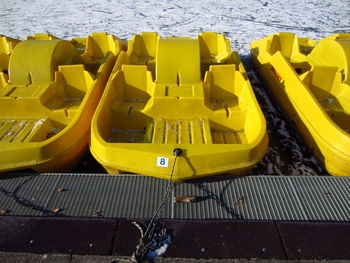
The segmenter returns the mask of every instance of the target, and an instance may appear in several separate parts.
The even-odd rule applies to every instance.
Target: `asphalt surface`
[[[64,263],[132,263],[131,259],[128,257],[102,256],[71,255],[57,254],[39,254],[17,253],[8,253],[0,252],[0,262],[5,263]],[[301,263],[345,263],[350,261],[348,260],[279,260],[271,259],[267,260],[259,259],[212,259],[168,258],[157,258],[155,262],[164,263],[232,263]]]

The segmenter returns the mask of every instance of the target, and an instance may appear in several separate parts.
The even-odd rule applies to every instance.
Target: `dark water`
[[[254,167],[249,174],[254,175],[260,174],[267,175],[323,175],[328,173],[321,166],[308,149],[305,143],[296,131],[289,125],[288,121],[282,113],[279,107],[278,102],[269,97],[267,91],[267,87],[263,82],[248,55],[242,58],[244,64],[253,88],[255,94],[266,120],[269,139],[269,146],[268,151],[261,162]]]

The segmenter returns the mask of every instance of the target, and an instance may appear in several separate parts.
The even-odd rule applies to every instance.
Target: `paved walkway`
[[[40,255],[36,254],[20,253],[8,253],[0,252],[0,262],[5,263],[130,263],[132,262],[129,257],[101,256],[68,255],[58,254],[44,254]],[[258,259],[196,259],[174,258],[159,258],[154,262],[165,263],[343,263],[350,262],[347,260],[276,260],[272,259],[268,260]]]

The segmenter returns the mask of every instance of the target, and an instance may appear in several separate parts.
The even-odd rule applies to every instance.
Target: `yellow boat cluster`
[[[49,34],[37,34],[22,41],[4,36],[0,36],[0,172],[29,168],[42,172],[66,171],[79,162],[84,152],[89,148],[95,158],[111,173],[133,172],[178,181],[222,173],[245,174],[263,158],[268,146],[268,139],[265,119],[256,100],[245,70],[238,54],[230,49],[230,42],[221,34],[206,32],[194,38],[177,37],[163,38],[156,33],[141,33],[127,42],[107,33],[94,33],[85,38],[74,38],[70,41],[59,39]],[[251,55],[274,96],[279,101],[288,117],[296,126],[315,155],[332,175],[347,175],[350,167],[350,34],[340,34],[318,41],[298,37],[289,33],[279,33],[251,43]],[[173,155],[173,151],[178,148],[182,150]]]

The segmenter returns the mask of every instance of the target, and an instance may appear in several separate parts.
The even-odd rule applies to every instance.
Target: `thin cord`
[[[157,216],[159,212],[164,205],[168,195],[169,195],[170,191],[170,187],[173,188],[174,184],[172,180],[174,168],[177,160],[178,155],[175,155],[175,157],[172,168],[169,181],[165,194],[164,194],[161,202],[150,222],[144,234],[141,238],[142,241],[147,234],[149,230],[152,225],[153,222]]]
[[[154,229],[152,229],[152,233],[150,236],[149,232],[151,232],[151,227],[155,228],[156,224],[155,221],[159,219],[159,213],[164,206],[170,192],[172,192],[173,188],[174,188],[174,184],[173,179],[172,181],[175,165],[176,165],[177,157],[181,155],[183,150],[179,148],[175,148],[173,152],[174,156],[175,156],[172,168],[170,175],[169,182],[167,186],[166,192],[164,194],[162,200],[160,204],[147,227],[146,231],[143,234],[141,230],[141,236],[139,245],[137,247],[136,251],[133,256],[133,257],[140,253],[139,251],[142,249],[144,254],[148,251],[143,249],[146,249],[149,245],[149,243],[145,245],[145,238],[149,238],[148,242],[150,242],[150,240],[153,236],[154,232],[153,233]],[[138,261],[136,258],[134,260]]]

